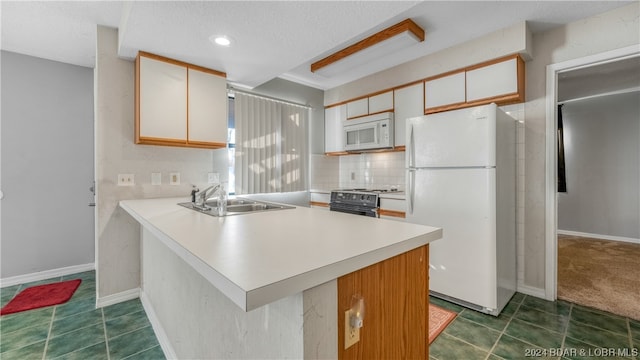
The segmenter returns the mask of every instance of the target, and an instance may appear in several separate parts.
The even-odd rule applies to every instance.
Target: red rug
[[[0,310],[0,315],[4,315],[65,303],[70,299],[80,284],[82,279],[80,279],[66,281],[30,287],[22,291],[16,296]]]
[[[440,334],[457,315],[456,313],[442,308],[433,304],[429,304],[429,345]]]

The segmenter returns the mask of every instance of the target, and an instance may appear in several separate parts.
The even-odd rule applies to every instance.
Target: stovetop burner
[[[373,192],[377,193],[390,192],[399,192],[397,188],[385,189],[374,189],[358,188],[355,188],[351,189],[345,189],[335,190],[338,191],[347,191],[366,192]]]

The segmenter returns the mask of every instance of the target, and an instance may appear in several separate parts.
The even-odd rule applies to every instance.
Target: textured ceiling
[[[633,1],[472,1],[468,2],[446,1],[405,2],[401,1],[165,1],[108,2],[104,1],[38,2],[34,1],[1,1],[0,6],[2,26],[1,49],[93,68],[95,61],[96,24],[120,29],[119,56],[132,60],[139,49],[226,72],[229,81],[239,86],[255,87],[276,77],[280,77],[322,89],[330,88],[527,20],[535,33],[628,4]],[[330,78],[310,73],[309,67],[311,63],[405,18],[410,18],[426,30],[425,41],[393,54],[376,59],[357,69]],[[215,47],[208,38],[216,34],[228,35],[234,42],[227,48]]]

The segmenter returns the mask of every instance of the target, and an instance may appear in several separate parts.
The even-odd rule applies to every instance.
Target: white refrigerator
[[[409,119],[406,124],[406,157],[407,205],[406,218],[408,222],[439,227],[443,229],[443,238],[430,244],[429,248],[430,269],[429,290],[432,295],[497,317],[516,290],[516,153],[515,149],[516,131],[515,121],[494,104],[446,112]]]

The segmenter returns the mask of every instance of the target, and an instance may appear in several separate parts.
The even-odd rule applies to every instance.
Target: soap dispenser
[[[225,216],[227,213],[227,202],[228,198],[226,189],[225,189],[223,184],[220,184],[220,186],[218,190],[218,195],[217,200],[218,206],[217,208],[218,216]]]

